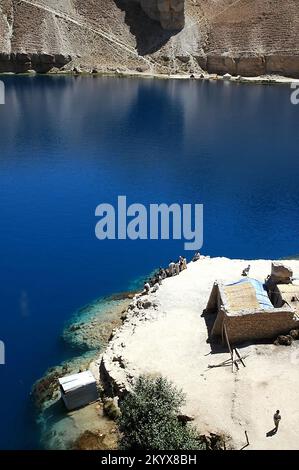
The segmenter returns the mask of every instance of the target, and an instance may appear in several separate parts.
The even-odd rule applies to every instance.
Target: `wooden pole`
[[[231,348],[228,336],[227,329],[225,323],[223,324],[224,326],[224,331],[227,344],[231,357],[232,363],[232,371],[234,371],[234,363],[233,352]]]
[[[233,358],[233,354],[229,341],[227,330],[225,323],[224,326],[224,331],[227,344],[232,360]]]
[[[243,359],[240,354],[238,350],[237,349],[236,347],[235,350],[235,351],[240,361],[245,368],[246,366],[244,362]]]
[[[221,334],[221,339],[223,345],[224,342],[224,322],[223,320]]]

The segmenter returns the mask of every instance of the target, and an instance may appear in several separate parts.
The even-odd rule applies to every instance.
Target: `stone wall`
[[[225,315],[224,319],[228,334],[229,341],[233,344],[249,341],[268,339],[274,339],[279,335],[288,333],[291,329],[299,327],[299,321],[294,319],[294,313],[286,309],[277,309],[269,312],[263,311],[255,311],[257,312],[238,316],[231,316]]]
[[[242,56],[244,57],[222,55],[218,56],[216,55],[208,56],[206,58],[202,56],[201,61],[205,63],[204,67],[209,73],[222,75],[228,73],[232,75],[251,76],[269,75],[273,74],[278,75],[288,75],[295,78],[299,78],[299,55],[292,56],[288,55],[278,55]]]
[[[0,53],[0,73],[3,72],[24,73],[30,70],[34,70],[38,73],[45,73],[49,71],[54,68],[60,69],[70,62],[72,59],[70,55],[55,54],[39,53],[35,53],[31,54],[18,52],[19,53]]]

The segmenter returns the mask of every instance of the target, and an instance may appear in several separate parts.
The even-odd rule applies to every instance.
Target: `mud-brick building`
[[[285,292],[277,293],[276,302],[277,308],[273,305],[262,282],[251,278],[246,278],[234,283],[225,285],[217,280],[214,284],[206,309],[206,314],[215,314],[215,319],[211,332],[211,337],[219,337],[225,340],[224,334],[226,330],[230,343],[234,344],[243,342],[275,338],[279,335],[288,333],[292,328],[299,328],[299,316],[297,312],[297,303],[293,304],[284,299]],[[299,286],[292,289],[291,298],[299,298]],[[291,289],[290,284],[287,289]],[[277,286],[278,290],[282,286]]]

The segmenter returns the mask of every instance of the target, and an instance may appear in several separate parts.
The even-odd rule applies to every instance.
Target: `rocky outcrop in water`
[[[112,427],[110,432],[103,433],[102,430],[96,431],[92,431],[88,430],[83,433],[78,437],[73,446],[74,451],[75,450],[117,450],[118,446],[118,434],[117,429]]]
[[[299,78],[299,23],[298,14],[299,0],[261,0],[236,2],[232,0],[116,0],[0,0],[0,72],[26,72],[33,69],[38,72],[73,71],[120,73],[133,71],[171,74],[176,73],[200,73],[205,70],[210,73],[252,76],[271,74],[279,74]]]
[[[122,319],[134,294],[126,292],[114,295],[108,298],[98,300],[80,309],[74,317],[72,323],[67,326],[63,335],[65,341],[72,346],[79,355],[70,359],[59,365],[48,369],[44,376],[34,384],[31,395],[38,410],[37,420],[41,431],[41,445],[48,449],[63,449],[97,450],[116,449],[118,444],[118,433],[116,423],[110,419],[115,420],[119,414],[119,410],[117,400],[104,399],[102,386],[99,380],[99,372],[101,357],[99,358],[100,350],[104,349],[114,328],[122,324]],[[86,406],[67,413],[61,399],[58,378],[80,372],[87,369],[91,370],[97,381],[99,396],[99,400]]]
[[[113,318],[105,321],[100,318],[95,318],[91,320],[75,322],[65,328],[62,336],[64,341],[75,348],[85,350],[98,350],[106,344],[113,334],[113,331],[120,326],[122,322],[121,318]]]
[[[49,368],[45,375],[33,385],[31,394],[35,404],[40,409],[44,408],[48,406],[60,397],[58,379],[64,376],[80,372],[87,369],[93,357],[93,356],[85,354],[63,363],[57,366]]]
[[[76,356],[69,360],[57,366],[49,368],[44,376],[35,383],[32,390],[32,395],[36,405],[40,408],[48,406],[49,402],[56,400],[59,396],[59,389],[58,378],[71,374],[76,373],[89,368],[90,363],[99,355],[100,350],[104,349],[110,339],[113,335],[113,331],[119,327],[122,323],[122,318],[130,302],[131,293],[122,293],[105,299],[101,299],[80,309],[69,325],[63,330],[62,339],[77,352],[82,352],[81,356]]]

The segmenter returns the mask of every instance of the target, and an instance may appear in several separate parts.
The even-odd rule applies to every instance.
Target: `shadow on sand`
[[[273,428],[273,429],[269,431],[266,433],[266,437],[271,437],[275,435],[276,433],[277,435],[277,428]]]
[[[227,346],[221,343],[221,339],[212,339],[211,336],[212,329],[217,315],[217,313],[209,313],[205,310],[204,310],[201,316],[205,320],[207,331],[207,340],[206,342],[210,344],[211,350],[211,354],[216,354],[223,353],[228,351]]]

